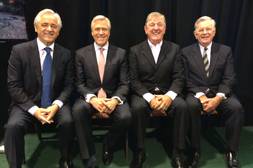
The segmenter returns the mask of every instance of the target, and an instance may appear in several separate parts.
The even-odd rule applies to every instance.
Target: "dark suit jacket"
[[[199,44],[196,43],[187,47],[182,50],[182,54],[184,62],[185,72],[186,76],[187,88],[188,92],[195,94],[195,93],[200,92],[205,92],[207,88],[211,89],[217,92],[225,93],[226,96],[229,96],[231,94],[231,90],[235,80],[235,75],[233,65],[233,61],[232,52],[229,46],[221,45],[222,44],[213,43],[211,49],[211,58],[209,70],[209,77],[207,77],[205,72],[204,67],[202,56],[200,51]]]
[[[179,46],[171,42],[163,41],[157,63],[156,65],[149,45],[147,40],[140,43],[130,49],[129,60],[130,71],[131,87],[132,91],[136,94],[140,96],[155,89],[157,87],[164,92],[171,90],[179,94],[183,88],[184,84],[183,66],[182,61],[180,57],[180,50]]]
[[[13,48],[9,59],[8,72],[8,88],[12,101],[11,106],[15,105],[19,106],[22,110],[26,111],[30,108],[35,105],[40,106],[41,97],[42,81],[40,59],[36,38],[35,40],[16,45]],[[51,94],[52,100],[60,100],[64,103],[66,103],[70,96],[73,89],[73,60],[71,56],[70,51],[55,43],[54,49],[53,62],[52,89],[52,93]]]
[[[125,101],[129,90],[128,85],[128,74],[127,61],[125,55],[125,50],[109,44],[108,50],[105,68],[104,77],[102,83],[99,76],[98,64],[97,63],[95,51],[94,44],[91,44],[76,51],[75,64],[76,62],[76,84],[78,93],[84,98],[87,94],[97,94],[98,90],[102,87],[106,92],[108,97],[117,96],[123,101]]]

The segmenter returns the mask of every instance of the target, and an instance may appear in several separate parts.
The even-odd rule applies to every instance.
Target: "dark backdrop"
[[[193,36],[193,26],[194,22],[199,16],[208,15],[214,18],[217,23],[217,34],[215,40],[217,42],[223,43],[232,47],[234,54],[238,83],[236,89],[237,94],[244,106],[246,113],[246,124],[253,124],[253,115],[251,112],[253,105],[252,87],[253,81],[250,74],[253,72],[253,58],[251,53],[253,34],[253,0],[159,0],[35,0],[27,0],[25,6],[25,13],[27,21],[27,27],[30,40],[36,37],[33,27],[33,20],[38,11],[44,8],[51,8],[59,13],[63,21],[63,27],[58,42],[73,51],[92,42],[90,34],[90,22],[93,17],[98,14],[102,14],[108,16],[112,23],[112,29],[110,42],[126,49],[131,46],[145,39],[143,28],[146,16],[150,11],[158,11],[165,14],[167,22],[167,30],[165,39],[178,43],[182,48],[196,41]],[[1,51],[1,100],[7,100],[0,103],[4,103],[1,109],[1,119],[2,124],[6,122],[8,98],[6,90],[6,68],[10,50],[12,45],[19,42],[15,41],[9,41],[0,43]]]

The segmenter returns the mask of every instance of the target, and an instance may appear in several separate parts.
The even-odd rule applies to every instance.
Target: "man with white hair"
[[[243,122],[243,110],[241,104],[232,92],[232,88],[235,82],[235,74],[233,64],[233,58],[231,48],[227,46],[213,42],[214,37],[216,32],[215,21],[211,18],[207,16],[201,16],[195,23],[194,35],[197,41],[198,42],[187,47],[182,50],[185,71],[187,95],[186,100],[191,118],[191,129],[190,138],[192,150],[191,156],[189,160],[190,167],[198,167],[198,164],[200,156],[200,139],[201,119],[201,115],[216,115],[225,121],[225,135],[227,142],[226,157],[227,167],[231,168],[235,168],[239,167],[239,164],[237,156],[239,145],[240,132]]]
[[[69,51],[55,42],[56,39],[59,35],[62,25],[60,16],[51,9],[44,9],[38,13],[34,20],[34,27],[38,37],[34,40],[16,45],[13,48],[9,59],[8,70],[8,90],[12,101],[10,107],[10,116],[6,126],[5,141],[5,145],[6,155],[10,168],[21,168],[22,164],[24,161],[24,136],[28,129],[36,123],[43,126],[52,123],[56,123],[59,135],[59,145],[61,153],[61,157],[59,161],[59,168],[69,168],[73,167],[70,155],[71,144],[73,136],[73,122],[71,114],[71,109],[69,105],[69,98],[73,89],[73,60]]]

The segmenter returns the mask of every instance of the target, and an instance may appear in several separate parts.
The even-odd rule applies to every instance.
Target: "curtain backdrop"
[[[178,43],[182,48],[195,42],[193,35],[193,25],[196,19],[203,15],[208,15],[215,19],[217,23],[217,33],[215,41],[231,46],[233,50],[235,62],[235,67],[237,74],[237,83],[236,92],[242,103],[246,112],[246,123],[253,125],[253,98],[252,93],[253,79],[253,57],[251,50],[253,46],[251,40],[253,40],[253,0],[27,0],[25,6],[25,13],[27,21],[27,27],[30,40],[36,37],[33,26],[33,20],[38,11],[44,8],[51,8],[59,13],[63,22],[63,27],[58,42],[73,51],[92,42],[90,31],[90,24],[91,20],[95,15],[102,14],[108,16],[112,22],[112,26],[110,42],[116,45],[126,49],[135,44],[146,39],[143,28],[147,14],[153,11],[158,11],[162,13],[166,16],[167,28],[165,39]],[[11,48],[5,52],[5,56],[10,57],[7,54]],[[6,90],[5,86],[0,88]],[[6,60],[3,64],[7,65]]]

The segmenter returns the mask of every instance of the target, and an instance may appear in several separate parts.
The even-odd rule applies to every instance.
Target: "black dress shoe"
[[[74,168],[73,162],[69,160],[69,161],[64,160],[60,159],[59,164],[59,168]]]
[[[194,152],[190,157],[189,161],[188,162],[188,167],[191,168],[198,168],[198,166],[200,158],[200,153],[198,152]]]
[[[85,168],[98,168],[97,164],[97,160],[94,154],[93,156],[92,156],[88,159],[83,160],[83,161]]]
[[[239,162],[235,153],[231,152],[227,152],[229,153],[226,153],[225,159],[226,157],[227,167],[230,168],[239,168]]]
[[[139,151],[141,152],[137,152],[133,154],[133,158],[130,164],[130,168],[142,168],[143,164],[146,159],[146,156],[144,151]]]
[[[171,164],[173,168],[184,168],[184,163],[181,157],[176,157],[172,159]]]
[[[102,158],[104,165],[110,165],[113,159],[113,152],[109,150],[107,145],[105,142],[103,145],[103,154]]]

